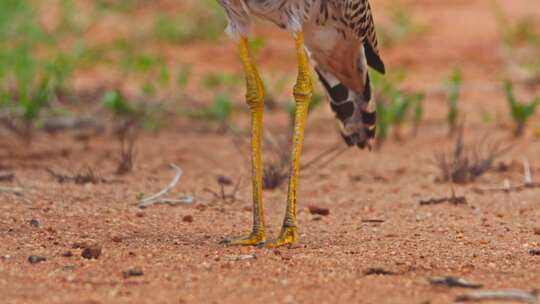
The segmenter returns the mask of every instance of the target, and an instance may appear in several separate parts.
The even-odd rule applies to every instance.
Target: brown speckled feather
[[[375,109],[368,72],[368,66],[381,73],[385,73],[385,67],[379,52],[375,28],[370,4],[368,0],[217,0],[226,8],[229,18],[229,28],[235,36],[248,36],[249,16],[254,16],[268,20],[293,33],[303,31],[308,52],[321,81],[329,95],[332,109],[339,121],[342,135],[348,144],[363,147],[367,146],[375,134]]]

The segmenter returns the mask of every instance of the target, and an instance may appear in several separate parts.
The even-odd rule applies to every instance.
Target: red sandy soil
[[[509,193],[493,192],[480,193],[474,189],[498,187],[507,179],[516,185],[523,180],[521,161],[526,156],[530,161],[534,178],[540,176],[540,143],[530,130],[522,140],[512,138],[502,93],[497,89],[502,63],[498,37],[488,1],[415,1],[417,19],[431,28],[429,33],[405,44],[382,51],[390,68],[405,65],[409,71],[408,86],[421,89],[440,84],[454,66],[461,65],[467,82],[492,83],[492,89],[465,89],[461,101],[461,110],[466,116],[465,136],[468,143],[487,137],[515,147],[500,160],[508,168],[490,172],[473,183],[454,187],[457,194],[467,196],[467,205],[419,206],[422,198],[450,196],[450,185],[434,181],[439,172],[433,162],[435,152],[449,151],[452,145],[444,119],[445,107],[443,96],[431,93],[426,101],[426,118],[417,137],[406,136],[401,142],[390,141],[379,151],[370,152],[351,149],[327,166],[308,169],[302,174],[299,191],[300,242],[291,248],[269,249],[228,247],[218,244],[223,238],[246,233],[251,224],[248,146],[234,144],[232,135],[203,132],[204,124],[182,119],[155,134],[143,134],[137,144],[135,172],[124,176],[115,176],[117,145],[109,135],[94,136],[85,144],[69,132],[56,135],[39,134],[30,147],[3,134],[0,140],[0,171],[15,173],[14,182],[0,182],[1,187],[23,187],[22,195],[0,192],[0,303],[393,303],[451,303],[464,289],[433,286],[426,280],[431,276],[453,275],[484,284],[486,289],[515,288],[530,290],[540,287],[540,257],[529,253],[540,246],[540,188]],[[328,109],[324,106],[310,117],[307,127],[304,160],[308,161],[340,140]],[[189,195],[195,198],[194,204],[187,206],[155,206],[141,211],[136,205],[138,196],[156,192],[167,184],[174,174],[168,166],[171,162],[184,169],[184,176],[169,196]],[[270,34],[268,49],[261,52],[262,68],[266,70],[289,68],[284,72],[294,73],[294,57],[286,43],[287,35],[262,29]],[[272,236],[276,235],[285,209],[286,186],[264,193],[268,229]],[[75,173],[87,167],[110,181],[106,183],[80,185],[56,182],[44,169]],[[204,188],[218,190],[217,175],[224,175],[241,184],[234,203],[215,200]],[[225,39],[221,49],[222,62],[197,66],[196,74],[214,67],[232,71],[239,70],[233,44]],[[216,50],[214,44],[187,46],[178,61],[203,61]],[[286,120],[283,114],[268,113],[265,124],[275,134],[286,134]],[[503,1],[514,17],[530,14],[535,1]],[[84,259],[76,243],[96,244],[103,249],[98,259]],[[483,123],[479,115],[486,110],[500,114],[502,127]],[[311,205],[329,209],[329,216],[314,216],[307,209]],[[375,266],[393,273],[386,275],[366,275],[365,271]],[[46,261],[32,265],[27,259],[32,255],[45,256]],[[141,269],[143,276],[123,277],[123,271]],[[252,254],[256,259],[236,260],[242,256]],[[247,116],[240,119],[240,125],[246,126]],[[30,225],[34,218],[40,225]],[[365,220],[381,220],[374,224]]]

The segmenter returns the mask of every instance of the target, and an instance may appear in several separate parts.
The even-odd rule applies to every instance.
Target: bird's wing
[[[317,73],[330,98],[330,104],[340,123],[341,133],[348,145],[355,145],[362,148],[369,145],[370,140],[374,138],[376,121],[375,104],[372,94],[367,65],[382,73],[386,72],[385,67],[379,53],[373,18],[368,0],[321,0],[316,8],[317,16],[303,25],[306,41],[306,45]]]
[[[369,66],[381,73],[385,74],[385,67],[379,52],[375,27],[370,4],[368,0],[345,0],[343,11],[343,22],[347,24],[350,29],[355,32],[358,37],[363,43],[367,62]]]

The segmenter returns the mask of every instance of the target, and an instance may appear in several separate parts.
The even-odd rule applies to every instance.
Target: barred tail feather
[[[315,68],[321,82],[325,88],[329,96],[331,107],[338,120],[341,134],[348,146],[356,146],[360,148],[371,147],[371,141],[374,139],[376,130],[376,118],[375,103],[373,100],[370,80],[368,74],[365,75],[364,87],[362,92],[358,93],[348,88],[335,77],[329,73],[317,68]]]

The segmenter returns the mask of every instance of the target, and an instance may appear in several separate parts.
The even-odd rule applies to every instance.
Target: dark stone
[[[29,256],[28,260],[31,264],[35,264],[46,261],[47,259],[47,258],[43,256],[31,255],[33,256]]]
[[[98,259],[100,256],[102,252],[102,250],[101,246],[96,245],[85,247],[81,254],[82,257],[88,259]]]

